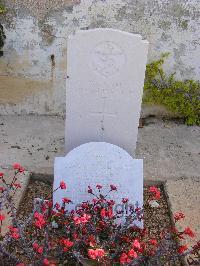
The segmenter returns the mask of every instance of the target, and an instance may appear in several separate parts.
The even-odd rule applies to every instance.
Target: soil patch
[[[152,236],[159,237],[160,234],[163,230],[168,228],[172,226],[172,221],[171,223],[170,215],[166,199],[161,185],[160,188],[161,194],[161,198],[159,201],[159,207],[157,208],[153,208],[149,206],[148,208],[144,208],[144,223],[146,228],[150,231]],[[22,217],[27,217],[32,210],[33,206],[33,202],[34,198],[38,198],[42,197],[47,198],[51,197],[52,193],[52,185],[50,184],[39,181],[30,181],[27,191],[22,203],[21,204],[19,210],[19,216]],[[145,186],[144,189],[144,205],[147,206],[147,199],[149,198],[149,194],[148,190],[149,186]]]
[[[144,206],[146,206],[144,209],[144,224],[150,233],[150,237],[155,238],[160,242],[160,235],[163,230],[173,226],[170,218],[170,214],[164,192],[162,186],[160,186],[161,198],[159,201],[159,207],[150,207],[147,203],[149,196],[149,191],[148,193],[149,186],[144,186]],[[25,196],[18,213],[19,217],[27,217],[32,210],[34,198],[39,197],[49,198],[52,194],[52,184],[34,180],[30,182]],[[177,259],[175,262],[171,263],[163,264],[159,264],[164,266],[171,265],[175,265],[179,266],[183,264]],[[176,247],[176,243],[174,243],[174,247]]]

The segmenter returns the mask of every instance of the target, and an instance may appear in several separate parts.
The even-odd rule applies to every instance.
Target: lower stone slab
[[[64,157],[56,157],[54,167],[54,204],[58,203],[62,206],[62,198],[67,197],[74,203],[66,207],[71,210],[72,210],[80,207],[80,203],[92,200],[93,196],[88,191],[88,186],[93,189],[93,193],[99,195],[99,193],[106,196],[107,200],[112,200],[116,203],[112,207],[114,213],[116,213],[123,210],[123,214],[121,218],[125,221],[125,216],[129,215],[130,208],[143,207],[143,160],[138,159],[134,159],[124,150],[118,146],[103,142],[91,142],[79,146],[71,151]],[[57,190],[63,180],[67,185],[67,189]],[[129,200],[128,204],[122,202],[122,198],[128,198]],[[96,185],[102,185],[100,193],[96,187]],[[137,221],[136,222],[139,226],[143,226],[143,222]],[[112,189],[110,185],[116,186],[116,189]],[[117,190],[117,192],[113,192],[112,190]]]
[[[21,186],[21,188],[18,188],[15,193],[13,198],[13,202],[16,209],[17,211],[19,207],[21,202],[22,201],[26,191],[27,187],[29,183],[30,177],[30,173],[27,171],[25,171],[24,174],[17,174],[18,178],[16,182],[17,184],[18,182]],[[4,174],[4,179],[5,179],[7,184],[9,184],[12,182],[14,175],[14,169],[13,171],[10,167],[8,168],[4,167],[0,167],[0,172],[3,172]],[[8,226],[11,225],[12,220],[10,215],[6,214],[8,210],[3,210],[3,213],[6,217],[2,225],[2,235],[5,235],[8,231]],[[3,186],[3,183],[1,179],[0,182],[0,186]]]
[[[185,214],[185,218],[177,222],[176,225],[177,229],[183,230],[187,227],[189,227],[195,232],[196,236],[195,238],[185,237],[185,239],[181,240],[181,244],[185,245],[186,244],[190,247],[195,244],[196,241],[200,240],[200,192],[200,179],[196,178],[181,178],[177,180],[170,180],[166,182],[165,187],[169,203],[169,206],[173,215],[177,212],[181,212]]]

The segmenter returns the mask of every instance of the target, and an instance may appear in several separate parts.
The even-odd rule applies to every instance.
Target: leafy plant
[[[71,204],[71,199],[64,197],[61,204],[56,203],[54,206],[51,199],[38,198],[34,200],[34,204],[33,209],[29,216],[22,219],[18,219],[13,202],[13,195],[21,186],[18,182],[18,176],[24,172],[24,168],[16,163],[13,166],[15,173],[13,180],[7,184],[4,173],[0,173],[0,178],[3,185],[0,189],[0,230],[7,212],[11,217],[12,223],[9,227],[9,232],[3,237],[0,232],[0,264],[22,266],[28,265],[37,266],[42,265],[46,266],[67,265],[81,265],[85,266],[96,265],[102,265],[106,266],[113,265],[127,265],[131,266],[142,265],[165,265],[165,262],[174,262],[178,258],[191,254],[195,255],[195,262],[200,262],[199,252],[200,248],[200,241],[193,247],[189,248],[185,245],[177,247],[171,239],[182,239],[186,237],[195,238],[194,232],[188,227],[182,231],[178,231],[175,227],[163,231],[158,240],[149,236],[149,231],[137,227],[134,223],[143,219],[143,210],[136,205],[130,204],[128,199],[124,198],[122,200],[121,208],[116,208],[115,203],[111,198],[110,193],[117,193],[117,187],[111,184],[106,195],[102,195],[102,186],[97,184],[94,188],[88,187],[88,193],[93,197],[90,201],[84,202],[76,206],[74,210],[70,211],[69,204]],[[153,186],[149,188],[149,197],[148,202],[160,199],[160,191],[157,187]],[[184,218],[184,213],[176,213],[174,217],[175,223]],[[67,190],[67,185],[62,181],[57,189]],[[173,246],[173,253],[169,252]]]
[[[4,6],[0,3],[0,14],[5,12],[6,10]]]
[[[4,25],[0,24],[0,50],[1,50],[4,45],[5,40],[6,38],[3,26]],[[6,10],[4,6],[0,3],[0,15],[6,12]],[[1,56],[3,55],[3,51],[0,51],[0,57]]]
[[[144,95],[144,102],[149,103],[163,104],[165,106],[171,111],[185,118],[185,123],[188,125],[200,125],[200,81],[188,80],[182,81],[174,79],[174,73],[168,76],[164,73],[163,66],[165,59],[169,56],[169,52],[164,54],[162,54],[160,60],[154,61],[147,65],[146,72],[145,82],[144,87],[145,94]]]

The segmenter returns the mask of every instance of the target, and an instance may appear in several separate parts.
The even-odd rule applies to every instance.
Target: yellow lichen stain
[[[32,64],[32,60],[30,55],[30,51],[26,50],[24,51],[22,55],[16,54],[18,53],[14,50],[13,50],[9,52],[9,56],[7,55],[4,56],[6,57],[2,57],[0,63],[0,73],[6,74],[9,73],[22,73],[26,71],[27,72],[32,69],[33,65]]]
[[[11,66],[15,65],[15,68],[18,69],[19,69],[19,66],[21,70],[23,70],[29,68],[33,67],[32,66],[32,59],[30,55],[30,51],[28,50],[24,50],[23,54],[21,55],[16,54],[14,59],[13,57],[11,58],[16,60],[13,60]]]
[[[0,76],[0,104],[7,104],[5,103],[11,104],[15,104],[23,101],[27,96],[41,92],[44,90],[52,90],[53,84],[50,80],[35,80],[22,77],[4,76]]]

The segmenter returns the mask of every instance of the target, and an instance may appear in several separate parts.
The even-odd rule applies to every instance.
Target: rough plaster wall
[[[178,77],[199,79],[200,73],[199,54],[200,56],[200,0],[194,0],[84,0],[80,1],[76,0],[23,0],[19,1],[15,0],[6,0],[5,3],[8,9],[7,14],[3,18],[3,22],[7,37],[6,44],[4,48],[4,56],[0,58],[0,114],[26,113],[49,114],[64,114],[65,104],[65,88],[67,72],[67,64],[66,60],[67,46],[67,37],[71,32],[81,28],[111,27],[135,33],[139,33],[150,42],[149,56],[149,60],[157,58],[161,53],[166,51],[172,54],[165,67],[167,71],[172,72],[176,71]]]

